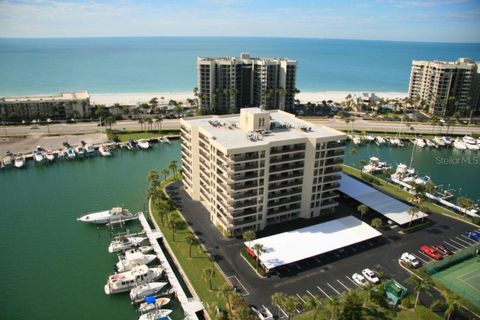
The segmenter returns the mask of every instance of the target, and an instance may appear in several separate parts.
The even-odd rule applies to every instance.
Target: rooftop
[[[247,53],[243,53],[238,57],[227,56],[221,57],[197,57],[198,61],[214,61],[218,60],[229,61],[236,61],[234,60],[241,61],[268,61],[272,62],[279,61],[287,61],[293,63],[297,61],[288,58],[282,57],[252,57]]]
[[[56,95],[49,95],[27,96],[16,96],[6,97],[0,98],[0,102],[33,102],[56,101],[61,101],[82,100],[87,99],[90,97],[87,91],[81,91],[77,92],[63,92]]]
[[[266,130],[251,131],[240,128],[240,114],[217,116],[211,116],[182,119],[181,121],[200,128],[200,132],[208,136],[226,150],[258,146],[265,146],[271,143],[287,141],[289,140],[293,143],[303,141],[308,138],[331,140],[335,139],[342,140],[346,138],[346,134],[322,125],[314,124],[308,122],[297,118],[292,114],[279,110],[272,110],[264,111],[259,108],[243,108],[253,115],[265,113],[269,114],[270,129]]]
[[[259,259],[266,268],[270,269],[309,258],[374,238],[381,236],[381,233],[360,220],[352,216],[348,216],[343,218],[333,220],[315,225],[254,240],[245,242],[246,247],[252,248],[257,242],[264,246],[265,252],[261,254]]]

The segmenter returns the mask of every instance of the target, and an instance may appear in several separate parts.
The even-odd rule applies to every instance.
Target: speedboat
[[[472,150],[479,150],[480,148],[480,147],[477,143],[476,139],[470,136],[464,136],[463,139],[462,139],[467,149]]]
[[[442,138],[446,145],[450,145],[452,144],[452,140],[449,136],[446,136],[442,137]]]
[[[73,159],[77,156],[76,155],[73,148],[72,147],[68,147],[66,148],[64,153],[67,159]]]
[[[115,207],[109,210],[92,213],[85,215],[77,219],[77,221],[92,223],[97,224],[105,224],[115,222],[127,221],[132,220],[137,218],[138,216],[137,214],[133,214],[127,209],[119,207]]]
[[[127,142],[127,148],[131,150],[132,149],[138,148],[137,147],[137,142],[135,140],[131,139]]]
[[[82,146],[77,146],[76,148],[75,146],[75,151],[78,155],[80,157],[85,156],[85,152],[86,154],[84,147]]]
[[[375,141],[375,136],[371,134],[367,134],[369,135],[365,135],[367,136],[365,137],[368,142],[372,142]]]
[[[169,139],[166,137],[162,138],[160,138],[159,141],[160,143],[164,143],[169,144],[171,143]]]
[[[437,148],[438,147],[436,143],[431,139],[425,139],[425,143],[426,143],[428,147],[433,147]]]
[[[141,149],[145,150],[150,148],[150,144],[149,144],[148,140],[144,139],[140,139],[139,141],[138,139],[138,147]]]
[[[376,141],[374,142],[378,145],[384,144],[386,142],[384,138],[380,136],[376,136],[375,139]]]
[[[55,157],[55,156],[51,150],[47,150],[45,153],[45,157],[48,161],[52,162],[50,161],[54,161]]]
[[[33,153],[33,157],[36,162],[41,163],[45,160],[45,153],[43,149],[39,146],[38,145],[36,149]]]
[[[133,301],[137,301],[137,300],[146,298],[148,296],[154,295],[161,291],[168,283],[169,282],[152,282],[144,284],[143,284],[136,287],[131,290],[129,296],[130,294],[130,299]]]
[[[157,298],[153,297],[145,297],[145,302],[140,304],[138,310],[141,314],[160,309],[164,306],[168,304],[171,300],[170,298],[164,297]]]
[[[25,163],[25,158],[22,154],[18,154],[15,158],[14,162],[14,166],[17,168],[21,168],[25,166],[26,162]]]
[[[95,153],[95,148],[91,145],[87,145],[89,144],[85,145],[85,150],[88,155],[93,155],[91,154]]]
[[[132,253],[139,252],[143,254],[147,254],[153,251],[153,247],[151,246],[140,246],[130,249],[124,251],[126,255],[127,252]]]
[[[110,151],[108,147],[109,146],[103,145],[99,147],[99,152],[103,157],[107,157],[111,156],[111,155]]]
[[[13,154],[9,151],[7,151],[5,156],[3,157],[2,162],[3,166],[6,167],[7,167],[11,166],[14,160]]]
[[[440,137],[437,136],[433,138],[433,142],[438,146],[442,147],[446,145],[445,141]]]
[[[144,314],[139,317],[138,320],[170,320],[172,319],[168,316],[172,313],[172,310],[166,309],[158,309],[160,310],[155,310]]]
[[[113,240],[110,244],[108,248],[108,252],[112,253],[121,251],[132,247],[138,245],[146,239],[145,237],[126,236],[122,236],[118,238]]]
[[[356,136],[355,135],[352,139],[352,142],[357,145],[362,143],[362,139],[360,137]]]
[[[425,142],[422,138],[416,138],[414,144],[417,146],[421,147],[421,148],[425,147],[426,143]]]
[[[362,172],[368,173],[372,173],[383,172],[386,170],[392,168],[385,162],[380,162],[378,158],[376,157],[371,157],[369,160],[369,164],[365,165],[362,169]]]
[[[127,251],[123,257],[119,257],[119,262],[117,262],[115,267],[118,272],[123,272],[128,271],[139,265],[147,265],[156,259],[156,255],[150,254],[144,254],[140,252],[136,251],[132,252]]]
[[[467,148],[466,143],[464,142],[458,138],[454,140],[453,144],[454,148],[455,148],[459,150],[466,150]]]
[[[112,294],[124,292],[128,291],[140,285],[149,283],[154,281],[158,279],[162,274],[163,270],[160,268],[149,268],[144,265],[135,268],[129,271],[113,275],[108,278],[107,283],[104,287],[105,294]]]
[[[476,139],[470,136],[466,135],[467,136],[464,136],[462,140],[463,140],[463,142],[471,144],[477,144],[477,143]]]

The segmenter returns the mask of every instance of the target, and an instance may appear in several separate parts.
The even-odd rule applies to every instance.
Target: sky
[[[361,0],[353,1],[297,0],[293,1],[277,0],[119,0],[64,0],[0,0],[0,37],[97,37],[120,36],[250,36],[273,37],[309,37],[316,38],[448,42],[473,42],[480,43],[480,0]]]

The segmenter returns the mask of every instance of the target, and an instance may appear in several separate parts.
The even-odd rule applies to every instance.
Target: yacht
[[[425,139],[425,143],[426,143],[428,147],[433,147],[437,148],[438,147],[436,143],[431,139]]]
[[[458,138],[454,140],[453,144],[454,148],[455,148],[459,150],[466,150],[467,148],[466,143],[464,142]]]
[[[111,155],[110,151],[108,147],[109,146],[103,145],[99,147],[99,152],[103,157],[107,157],[111,156]]]
[[[362,143],[362,139],[360,137],[356,136],[355,135],[352,139],[353,143],[357,145]]]
[[[37,146],[37,147],[33,153],[33,157],[36,162],[41,163],[45,160],[45,153],[43,149],[39,146]]]
[[[138,147],[141,149],[145,150],[150,148],[150,145],[147,139],[142,139],[138,140]]]
[[[119,222],[132,220],[137,218],[139,214],[133,214],[127,209],[118,207],[111,208],[113,209],[92,213],[88,214],[76,219],[78,221],[91,223],[98,224],[105,224],[115,222]]]
[[[158,309],[160,310],[155,310],[144,314],[139,317],[138,320],[170,320],[172,319],[168,316],[172,313],[172,310],[166,309]]]
[[[95,153],[95,149],[92,145],[86,144],[88,145],[84,145],[86,146],[84,147],[87,154],[90,155],[91,155]]]
[[[166,297],[154,298],[156,297],[145,297],[145,302],[140,304],[138,310],[141,314],[160,309],[164,306],[170,303],[171,299]]]
[[[168,283],[169,282],[151,282],[149,283],[143,284],[138,286],[134,288],[130,291],[130,297],[131,301],[137,301],[141,299],[145,299],[148,296],[154,295],[160,292]]]
[[[371,134],[367,134],[366,137],[365,137],[368,142],[374,142],[375,140],[375,136]]]
[[[375,143],[378,145],[384,144],[386,142],[384,138],[380,136],[376,136],[375,141],[376,139]]]
[[[426,143],[425,142],[422,138],[416,138],[414,142],[415,145],[421,147],[421,148],[425,147]]]
[[[371,157],[369,160],[369,164],[365,165],[362,169],[362,172],[367,173],[375,173],[382,172],[386,170],[392,168],[385,162],[380,162],[379,158],[375,157]]]
[[[82,146],[78,146],[76,147],[75,148],[75,152],[79,155],[77,156],[81,157],[85,156],[86,153],[84,147]]]
[[[446,145],[448,146],[452,144],[452,140],[449,136],[446,136],[442,137],[443,140]]]
[[[433,142],[438,146],[442,147],[446,145],[445,141],[440,137],[437,136],[433,138]]]
[[[22,154],[18,154],[15,158],[14,162],[14,166],[17,168],[23,168],[25,166],[26,162],[25,163],[25,158]]]
[[[50,161],[54,161],[55,157],[54,153],[50,150],[46,150],[45,153],[45,157],[48,161],[52,162]]]
[[[407,167],[407,165],[400,163],[397,167],[395,173],[391,175],[392,180],[399,180],[406,183],[412,183],[425,185],[426,184],[432,182],[431,178],[429,176],[425,176],[421,177],[415,173],[415,169]]]
[[[155,281],[161,276],[162,272],[162,268],[148,268],[147,266],[143,265],[135,268],[129,271],[113,275],[108,278],[107,283],[104,287],[105,294],[112,294],[124,292],[128,291],[140,285]]]
[[[119,272],[123,272],[128,271],[139,265],[146,265],[150,263],[156,259],[156,255],[150,254],[144,254],[138,251],[130,252],[132,251],[127,251],[123,257],[119,257],[119,261],[116,264],[115,269]]]
[[[140,246],[130,249],[124,251],[125,255],[127,252],[132,253],[139,252],[143,254],[147,254],[153,251],[153,247],[151,246]]]
[[[2,163],[4,167],[8,167],[12,165],[14,157],[12,153],[9,151],[7,151],[5,156],[3,157],[2,162]]]
[[[122,236],[117,239],[113,239],[108,248],[108,252],[112,253],[117,252],[128,249],[137,245],[138,245],[146,239],[145,237],[123,236]]]
[[[73,148],[71,147],[69,147],[65,149],[65,152],[64,152],[67,159],[73,159],[77,156],[76,155]]]
[[[472,150],[479,150],[480,148],[480,147],[477,143],[476,139],[470,136],[464,136],[463,139],[462,139],[467,149]]]

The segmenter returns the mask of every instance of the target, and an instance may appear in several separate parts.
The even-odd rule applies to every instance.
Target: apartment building
[[[438,61],[421,61],[413,60],[412,64],[409,87],[409,97],[413,99],[419,99],[424,101],[428,107],[429,113],[441,116],[451,116],[457,111],[464,114],[471,108],[476,109],[479,103],[479,92],[475,88],[479,80],[479,64],[467,58],[461,58],[454,62]]]
[[[296,65],[296,61],[285,58],[254,58],[246,53],[242,53],[239,58],[235,57],[224,57],[216,58],[200,57],[197,59],[199,107],[211,113],[237,113],[242,107],[263,107],[267,109],[279,109],[288,111],[293,109],[295,97]]]
[[[17,120],[40,118],[52,118],[59,119],[82,118],[90,113],[90,97],[88,92],[84,91],[80,92],[65,92],[57,95],[41,96],[24,96],[6,97],[0,98],[0,116]]]
[[[341,165],[343,158],[345,133],[320,125],[313,125],[281,110],[264,111],[259,108],[242,108],[239,115],[209,116],[181,119],[181,134],[182,172],[184,189],[193,199],[201,202],[210,213],[210,220],[224,233],[235,236],[240,235],[247,229],[260,230],[269,225],[299,218],[312,218],[334,210],[337,202]]]

